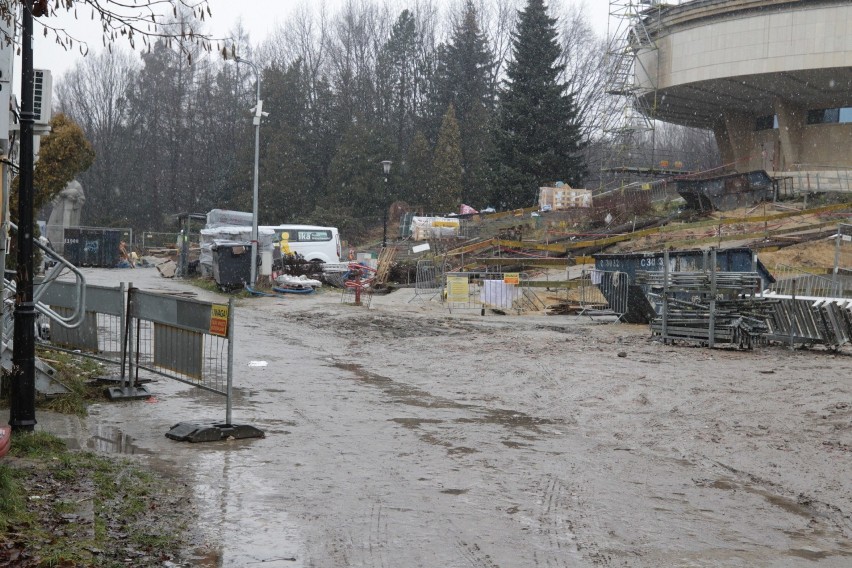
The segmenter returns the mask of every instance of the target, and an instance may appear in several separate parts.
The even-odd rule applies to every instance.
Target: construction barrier
[[[767,339],[789,344],[791,348],[798,344],[821,344],[830,348],[837,349],[852,341],[852,300],[813,298],[802,299],[793,297],[769,297],[762,299],[769,304],[765,312],[769,331],[766,335]]]
[[[842,285],[835,279],[810,273],[806,271],[786,265],[778,264],[773,271],[776,282],[769,284],[768,291],[784,295],[790,295],[794,294],[808,296],[833,297],[842,297]]]
[[[213,303],[171,295],[151,293],[123,285],[113,288],[88,285],[81,292],[74,284],[56,281],[40,290],[39,302],[60,316],[71,311],[79,300],[79,295],[84,294],[86,308],[82,323],[74,327],[52,324],[49,343],[52,348],[74,352],[98,360],[121,366],[121,376],[116,379],[120,386],[110,389],[112,398],[137,398],[139,393],[147,394],[144,389],[140,390],[139,370],[143,370],[225,396],[227,425],[231,423],[231,392],[233,380],[233,331],[234,319],[233,298],[226,303]]]
[[[621,321],[628,310],[628,296],[630,277],[626,272],[593,269],[581,271],[580,297],[580,315],[586,315],[592,318],[596,316],[615,316],[617,321]]]
[[[414,294],[409,303],[416,299],[430,299],[440,294],[442,289],[443,283],[442,273],[439,267],[436,266],[432,260],[425,259],[417,260]]]
[[[529,276],[525,273],[491,272],[446,272],[444,279],[445,285],[446,305],[451,313],[455,310],[477,310],[483,316],[487,307],[496,310],[513,310],[519,313],[524,311],[542,309],[544,306],[529,286]]]

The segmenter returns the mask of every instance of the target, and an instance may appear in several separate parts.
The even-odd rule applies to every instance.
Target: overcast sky
[[[286,22],[289,14],[297,7],[303,4],[306,0],[208,0],[213,16],[207,23],[213,36],[224,37],[239,19],[250,33],[253,45],[262,42],[275,27]],[[43,37],[43,27],[36,23],[34,55],[36,68],[51,69],[55,81],[82,57],[77,47],[67,52],[55,44],[54,34]],[[99,22],[91,20],[90,10],[80,8],[77,19],[63,11],[59,17],[48,20],[51,26],[68,30],[72,36],[87,41],[91,52],[97,52],[103,49]],[[606,36],[609,0],[561,0],[566,4],[584,4],[586,12],[596,31],[602,36]],[[335,13],[346,0],[325,0],[331,14]],[[19,59],[16,64],[16,92],[19,79]],[[403,0],[395,2],[402,9],[407,3]],[[458,0],[437,0],[448,4]],[[319,5],[316,1],[309,4]]]

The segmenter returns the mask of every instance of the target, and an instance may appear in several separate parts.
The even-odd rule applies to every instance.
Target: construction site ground
[[[222,421],[223,398],[162,378],[151,384],[153,400],[96,404],[78,434],[83,446],[133,454],[189,485],[193,499],[184,506],[200,537],[188,566],[263,567],[361,566],[366,567],[680,567],[684,566],[847,567],[852,563],[852,383],[852,352],[767,346],[748,351],[665,345],[652,340],[647,325],[612,324],[586,317],[448,310],[437,298],[415,297],[411,287],[372,297],[369,307],[342,302],[340,290],[324,289],[317,294],[243,298],[237,306],[234,423],[249,423],[266,431],[266,438],[195,445],[168,440],[163,434],[178,421]],[[161,278],[153,267],[130,270],[85,269],[88,282],[113,285],[123,279],[147,290],[194,292],[202,299],[221,298],[178,280]],[[57,434],[70,435],[65,424]]]
[[[659,252],[666,248],[673,250],[745,247],[752,248],[770,271],[780,265],[824,275],[833,269],[835,260],[835,244],[833,238],[840,223],[852,224],[852,203],[842,201],[841,195],[839,203],[794,201],[767,203],[731,211],[708,213],[700,216],[683,212],[678,215],[671,215],[672,205],[650,212],[640,219],[613,227],[590,228],[583,220],[582,211],[541,213],[531,219],[522,215],[481,220],[477,226],[479,237],[450,248],[448,257],[458,265],[469,268],[488,263],[493,266],[500,256],[515,261],[514,268],[532,267],[543,258],[564,258],[566,266],[593,263],[592,254],[599,253]],[[841,267],[852,265],[852,245],[846,244],[842,249]],[[501,262],[504,268],[513,266],[511,262]]]

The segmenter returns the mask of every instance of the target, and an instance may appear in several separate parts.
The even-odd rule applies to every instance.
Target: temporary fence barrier
[[[697,342],[712,348],[718,343],[734,344],[744,348],[751,348],[765,330],[765,325],[761,318],[746,316],[736,299],[747,294],[751,305],[756,290],[760,289],[761,277],[758,272],[739,272],[717,271],[718,261],[717,251],[713,248],[710,252],[709,270],[693,271],[670,271],[670,257],[668,251],[664,251],[663,271],[638,271],[635,282],[650,289],[661,290],[661,304],[660,315],[651,322],[652,333],[658,336],[666,343],[677,340]],[[679,299],[684,295],[692,297],[689,301]]]
[[[410,302],[416,299],[430,299],[440,294],[442,289],[442,272],[434,263],[434,261],[426,259],[417,260],[414,295],[409,301]]]
[[[86,285],[85,290],[85,315],[81,324],[72,328],[52,326],[50,344],[53,348],[70,351],[92,358],[121,366],[120,387],[109,389],[112,398],[137,398],[140,369],[226,397],[225,424],[231,425],[234,345],[234,304],[232,298],[226,303],[214,303],[172,295],[147,292],[123,284],[115,288]],[[60,315],[72,310],[78,299],[74,284],[53,281],[39,300]]]
[[[786,265],[777,264],[773,272],[776,281],[768,286],[768,290],[783,295],[796,294],[808,296],[833,297],[842,297],[842,287],[837,281],[827,277],[818,275]]]
[[[526,273],[482,272],[446,272],[445,277],[446,303],[450,313],[454,310],[478,310],[483,316],[487,307],[495,309],[514,310],[518,313],[528,310],[540,309],[544,307],[529,285],[529,277]]]
[[[621,320],[628,310],[629,275],[623,272],[592,269],[582,271],[581,275],[580,296],[580,315],[586,315],[590,317],[599,316],[615,316],[617,322]]]
[[[766,314],[769,331],[766,336],[767,339],[789,344],[791,348],[798,344],[820,344],[836,349],[852,341],[852,300],[821,298],[811,298],[781,297],[774,296],[763,299],[768,303]]]
[[[123,283],[118,287],[107,287],[87,285],[82,289],[72,283],[61,281],[55,281],[44,287],[39,299],[44,304],[48,305],[57,314],[67,317],[79,302],[79,294],[84,293],[85,314],[80,325],[71,328],[60,325],[51,325],[50,330],[50,342],[56,347],[69,350],[78,350],[96,358],[109,362],[120,364],[124,356],[122,339],[125,326],[125,297],[126,291]]]
[[[840,223],[835,238],[835,254],[832,275],[832,280],[841,285],[844,290],[848,290],[850,295],[852,295],[852,224],[848,224]],[[845,293],[844,296],[849,297]]]

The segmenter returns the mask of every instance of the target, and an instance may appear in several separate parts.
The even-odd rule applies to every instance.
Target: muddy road
[[[192,520],[203,537],[194,566],[251,567],[496,567],[852,566],[852,354],[849,347],[837,354],[770,347],[747,352],[664,345],[651,341],[647,326],[607,325],[572,316],[451,314],[437,302],[410,301],[410,290],[374,297],[370,309],[341,303],[339,291],[326,290],[313,296],[240,299],[237,309],[234,422],[252,424],[267,432],[264,439],[193,445],[171,441],[163,436],[176,421],[223,421],[223,399],[163,378],[150,386],[156,400],[99,404],[91,410],[88,445],[104,450],[145,454],[154,466],[177,472],[193,489]],[[161,279],[154,269],[87,271],[89,282],[103,284],[126,280],[146,290],[193,289],[178,281]]]

